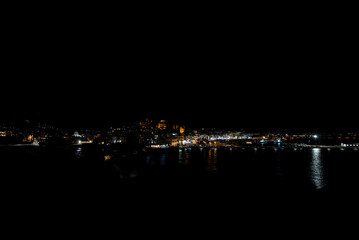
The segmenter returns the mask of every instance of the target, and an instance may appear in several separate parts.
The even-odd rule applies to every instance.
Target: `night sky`
[[[319,19],[294,19],[286,21],[277,18],[272,22],[250,19],[243,22],[224,21],[178,20],[169,22],[159,19],[148,21],[132,18],[117,23],[89,21],[59,18],[48,22],[40,18],[33,21],[16,20],[12,18],[7,26],[2,53],[3,62],[2,95],[3,109],[1,119],[11,116],[20,116],[48,121],[67,126],[101,126],[105,124],[115,124],[147,117],[157,119],[178,119],[196,127],[277,128],[323,128],[330,129],[345,128],[358,129],[357,102],[357,88],[353,85],[357,77],[357,47],[354,33],[346,26],[334,21],[323,22]]]

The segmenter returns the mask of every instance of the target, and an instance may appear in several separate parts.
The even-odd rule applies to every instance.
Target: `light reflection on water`
[[[280,184],[294,188],[298,187],[308,187],[318,189],[329,189],[347,187],[357,187],[359,184],[359,178],[356,172],[359,167],[358,148],[349,149],[345,148],[307,148],[285,149],[268,148],[263,150],[259,147],[256,152],[250,148],[246,149],[231,148],[193,148],[191,149],[175,149],[155,151],[144,155],[139,155],[140,161],[134,163],[132,160],[126,161],[116,161],[115,158],[105,164],[112,164],[114,169],[122,175],[124,171],[130,178],[134,173],[147,171],[146,167],[149,166],[148,171],[150,171],[156,167],[169,166],[167,169],[175,168],[179,165],[184,165],[180,169],[191,168],[201,174],[203,170],[218,174],[218,179],[231,175],[230,178],[226,178],[225,181],[233,181],[237,184],[242,184],[244,177],[246,184],[250,184],[253,175],[261,183],[268,180],[268,185],[273,183],[276,187]],[[30,159],[33,161],[45,159],[52,157],[54,162],[66,160],[70,158],[69,162],[73,160],[82,160],[74,163],[85,163],[89,157],[92,165],[92,152],[85,147],[78,147],[59,149],[50,149],[38,147],[20,147],[9,146],[5,147],[0,147],[0,159],[13,159],[18,161]],[[121,171],[117,171],[118,167]]]
[[[166,165],[167,156],[166,153],[163,153],[161,157],[161,164],[162,166]]]
[[[189,165],[190,161],[190,150],[188,149],[179,149],[178,154],[178,164],[181,165]]]
[[[180,149],[178,151],[178,162],[179,164],[183,164],[183,151],[184,150]]]
[[[313,148],[312,151],[311,155],[310,170],[310,176],[309,176],[316,189],[323,189],[326,185],[326,178],[323,163],[322,154],[322,150],[319,148]]]
[[[82,148],[81,147],[77,147],[75,150],[74,154],[75,156],[75,158],[79,159],[83,157]]]
[[[217,148],[213,148],[215,149],[210,149],[208,153],[207,164],[207,166],[206,167],[208,171],[213,172],[217,172],[217,162],[218,158],[217,160],[218,155]]]
[[[151,156],[147,155],[149,156],[146,156],[146,164],[149,165],[151,164]]]
[[[242,180],[246,178],[246,184],[250,184],[250,179],[253,175],[257,180],[255,184],[261,181],[265,184],[281,187],[305,188],[324,189],[330,189],[343,183],[346,178],[345,169],[352,168],[357,163],[350,160],[356,158],[357,151],[353,150],[342,159],[343,151],[336,149],[330,151],[326,148],[311,148],[279,149],[275,148],[263,150],[259,147],[256,152],[252,149],[243,149],[207,148],[196,148],[188,149],[177,149],[163,150],[150,153],[144,157],[146,165],[155,167],[168,166],[168,169],[176,169],[178,165],[186,168],[179,168],[180,170],[190,168],[193,170],[205,171],[218,174],[218,179],[230,179],[235,184],[242,184]],[[334,168],[332,159],[338,159],[339,158],[347,161],[337,161]]]

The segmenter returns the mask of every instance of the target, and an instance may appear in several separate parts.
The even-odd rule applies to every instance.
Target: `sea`
[[[184,148],[152,149],[133,153],[120,151],[115,149],[104,149],[100,147],[84,146],[56,147],[11,145],[13,146],[0,146],[1,171],[10,179],[15,182],[17,181],[53,183],[82,182],[101,182],[108,185],[128,186],[167,187],[171,184],[176,187],[190,187],[196,184],[208,189],[229,186],[234,189],[238,189],[307,191],[316,192],[345,189],[354,191],[359,185],[359,150],[355,148],[304,148],[278,147],[216,148]]]
[[[76,224],[78,219],[89,220],[93,223],[100,221],[107,224],[116,223],[108,217],[124,220],[130,227],[151,226],[187,229],[194,225],[198,232],[200,223],[216,226],[222,223],[235,229],[239,226],[249,226],[266,227],[276,219],[274,223],[304,229],[302,224],[290,224],[303,216],[306,225],[310,222],[318,231],[320,222],[335,222],[334,214],[341,214],[341,221],[350,220],[346,217],[357,210],[357,194],[359,187],[359,150],[354,148],[272,148],[251,147],[241,148],[184,148],[152,149],[129,151],[89,145],[62,147],[12,145],[14,146],[0,146],[0,182],[3,209],[9,209],[11,217],[26,216],[27,222],[31,222],[34,216],[41,216],[43,220],[61,217]],[[243,221],[247,225],[237,225],[239,220]],[[161,220],[153,221],[160,215]],[[178,220],[185,217],[185,222]]]

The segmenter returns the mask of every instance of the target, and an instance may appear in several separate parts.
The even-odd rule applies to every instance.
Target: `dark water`
[[[307,225],[311,220],[316,227],[319,219],[324,220],[335,213],[352,213],[358,203],[353,197],[359,190],[359,151],[352,149],[278,149],[234,149],[224,148],[212,149],[204,148],[156,150],[144,153],[130,154],[123,158],[123,152],[111,151],[95,147],[79,147],[55,148],[28,146],[30,147],[0,147],[0,166],[2,206],[11,210],[9,216],[28,216],[27,222],[31,222],[33,216],[38,216],[40,211],[44,219],[52,219],[63,214],[68,221],[75,214],[79,218],[96,222],[100,218],[92,219],[97,214],[103,215],[102,220],[108,225],[111,221],[107,218],[124,219],[132,226],[145,226],[158,223],[168,227],[177,227],[172,223],[185,224],[177,221],[183,216],[186,220],[185,225],[195,226],[198,231],[199,221],[215,226],[225,221],[227,227],[241,219],[248,225],[252,225],[265,227],[275,218],[282,224],[291,224],[289,220],[298,220],[299,216],[305,217]],[[104,162],[104,156],[110,154],[114,156],[111,160]],[[153,222],[153,216],[161,216],[161,222]],[[329,218],[329,223],[338,220]],[[296,226],[304,228],[302,224]]]
[[[243,148],[238,149],[226,148],[203,148],[155,150],[124,158],[114,158],[106,162],[102,161],[105,154],[104,149],[83,147],[53,148],[37,147],[33,146],[25,147],[4,147],[0,147],[1,171],[5,182],[24,184],[34,183],[40,185],[52,184],[58,187],[70,183],[75,185],[98,184],[105,184],[109,186],[139,186],[144,185],[148,187],[191,187],[195,186],[212,189],[227,187],[234,189],[259,190],[281,190],[304,191],[357,190],[359,185],[359,153],[358,149],[284,148]]]
[[[190,149],[184,149],[166,150],[146,155],[146,164],[145,168],[169,169],[174,174],[180,169],[189,171],[186,175],[177,178],[187,180],[194,176],[189,174],[198,174],[205,178],[210,182],[224,186],[229,186],[234,188],[266,190],[268,189],[310,191],[323,191],[339,189],[357,189],[359,182],[359,175],[357,172],[359,168],[359,151],[355,149],[299,148],[281,148],[277,149],[269,148],[245,148],[241,149],[219,148],[205,149],[194,148]]]

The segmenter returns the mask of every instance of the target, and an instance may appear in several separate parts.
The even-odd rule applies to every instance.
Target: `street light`
[[[315,144],[317,144],[318,135],[313,135],[313,137],[315,140]]]

